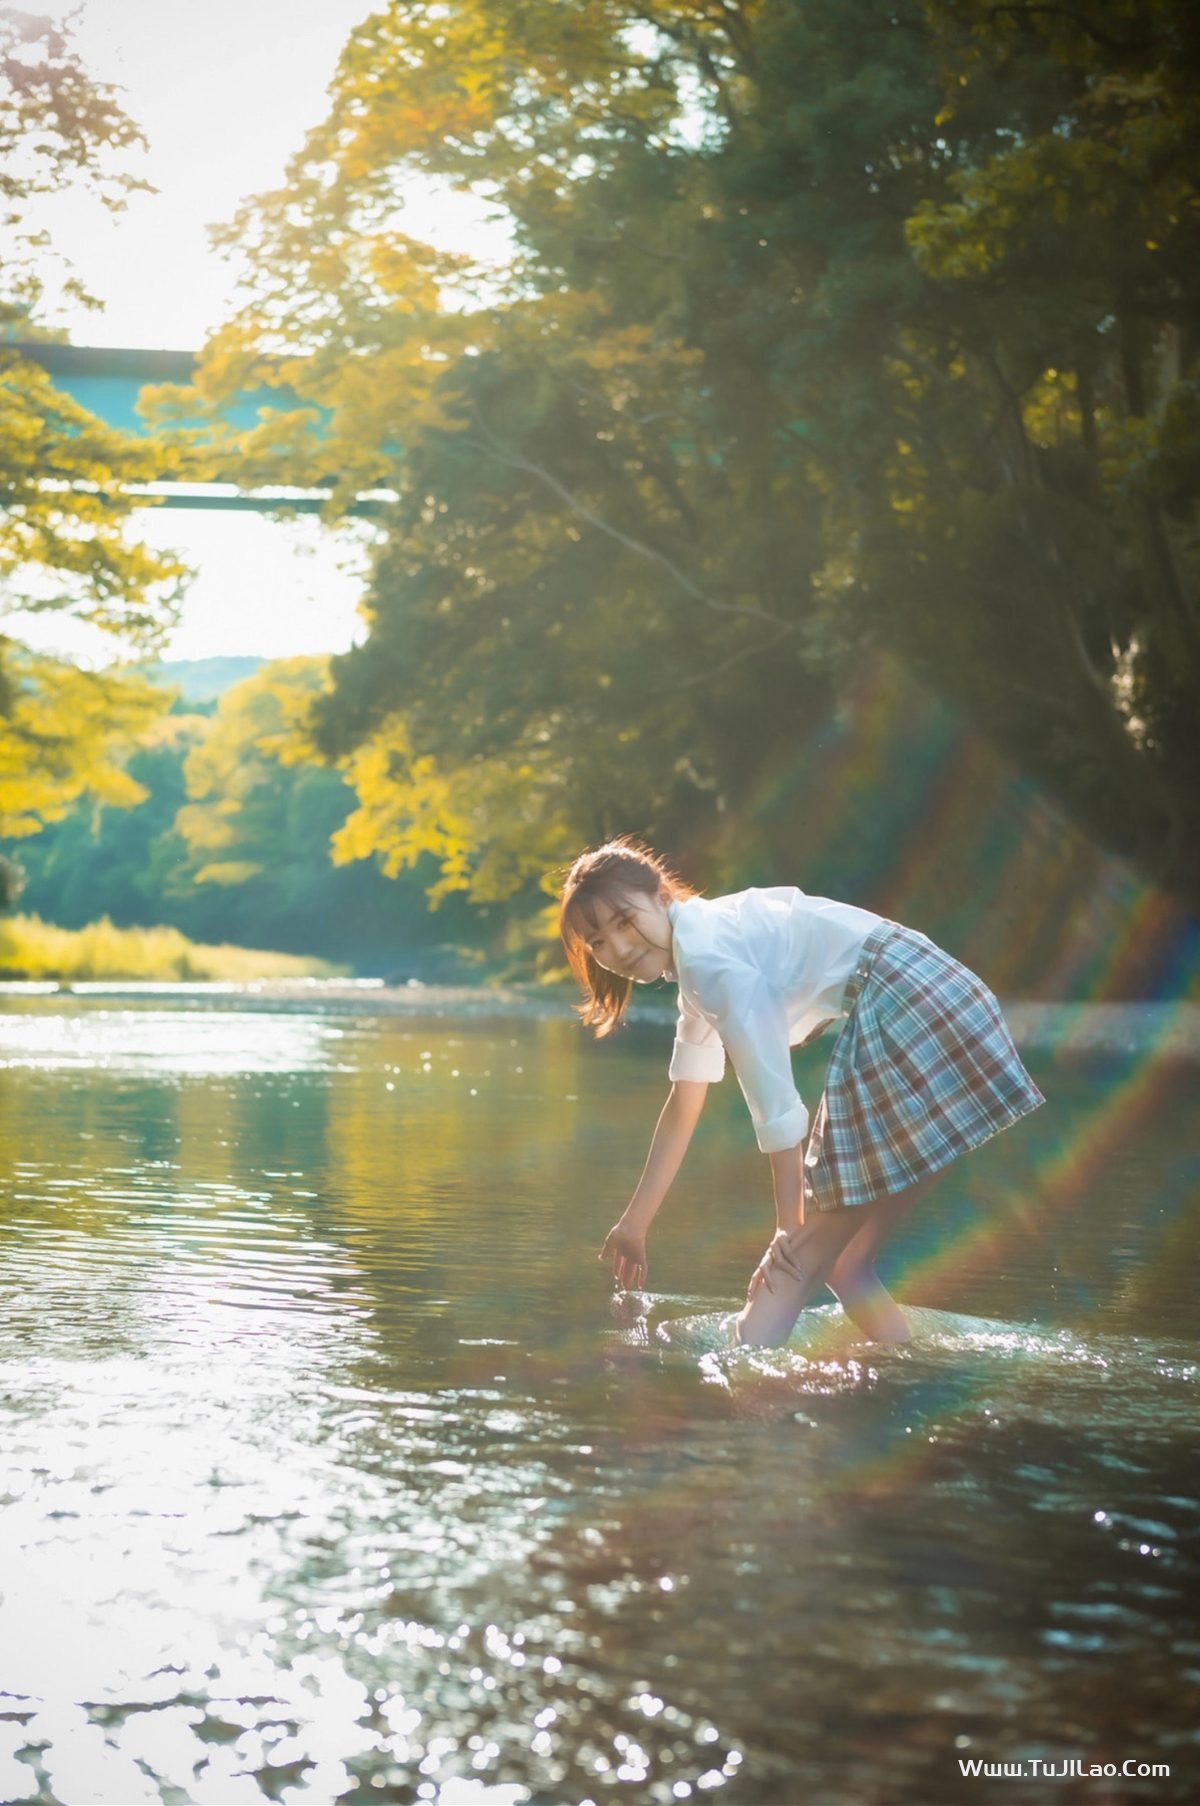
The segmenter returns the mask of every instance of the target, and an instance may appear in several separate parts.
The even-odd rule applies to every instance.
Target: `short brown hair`
[[[661,857],[632,836],[621,836],[577,857],[564,882],[560,896],[559,929],[570,968],[584,992],[584,1002],[574,1007],[585,1025],[594,1028],[597,1039],[607,1037],[619,1026],[631,996],[633,980],[600,967],[591,955],[587,931],[596,931],[595,904],[602,900],[615,907],[635,893],[655,898],[665,893],[671,901],[683,900],[697,893],[674,875]]]

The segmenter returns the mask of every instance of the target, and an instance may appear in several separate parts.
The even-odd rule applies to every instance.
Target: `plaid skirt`
[[[916,931],[887,921],[869,935],[844,997],[847,1017],[836,1040],[805,1155],[806,1180],[813,1206],[825,1212],[855,1206],[907,1189],[1046,1101],[1021,1063],[995,997],[977,976]]]

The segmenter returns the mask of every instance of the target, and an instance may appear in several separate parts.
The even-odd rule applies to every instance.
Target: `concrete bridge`
[[[166,383],[187,386],[194,380],[198,354],[186,351],[89,347],[32,341],[10,341],[0,346],[45,370],[58,388],[110,427],[144,437],[151,431],[137,408],[143,387]],[[158,505],[172,508],[272,512],[283,506],[301,513],[319,513],[329,494],[322,490],[269,490],[262,492],[239,492],[233,484],[187,484],[165,481],[148,486],[147,493],[159,498]],[[286,387],[263,387],[242,392],[220,412],[223,421],[242,431],[257,426],[264,408],[284,412],[311,405]],[[351,512],[368,516],[380,513],[383,502],[364,495]],[[197,419],[193,424],[198,427],[207,423]]]

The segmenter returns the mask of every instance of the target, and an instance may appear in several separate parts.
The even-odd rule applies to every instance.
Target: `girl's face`
[[[673,972],[673,952],[670,920],[665,895],[653,897],[640,892],[631,892],[614,904],[598,898],[595,905],[596,926],[586,936],[591,957],[604,969],[641,983],[650,983]]]

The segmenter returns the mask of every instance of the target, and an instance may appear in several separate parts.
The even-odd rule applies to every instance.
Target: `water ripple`
[[[1188,1680],[1200,1671],[1200,1507],[1193,1459],[1196,1380],[1186,1193],[1191,1128],[1150,1117],[1074,1219],[1025,1218],[939,1273],[958,1312],[915,1310],[915,1345],[895,1352],[856,1345],[828,1309],[809,1313],[788,1349],[731,1351],[732,1294],[757,1253],[761,1222],[739,1201],[763,1175],[741,1119],[715,1099],[686,1203],[664,1222],[654,1259],[689,1287],[631,1304],[615,1329],[594,1254],[636,1160],[626,1144],[660,1048],[589,1049],[568,1025],[334,1020],[26,998],[0,1019],[0,1058],[10,1063],[0,1130],[1,1492],[8,1555],[0,1600],[0,1798],[56,1806],[149,1802],[545,1806],[625,1798],[650,1806],[724,1795],[738,1806],[957,1798],[957,1755],[1168,1753],[1177,1773],[1128,1799],[1190,1799],[1197,1738]],[[1012,1195],[1038,1198],[1038,1179],[1015,1136],[987,1156],[1010,1161]],[[1082,1091],[1078,1121],[1090,1129],[1098,1099]],[[961,1198],[928,1219],[944,1234]]]

